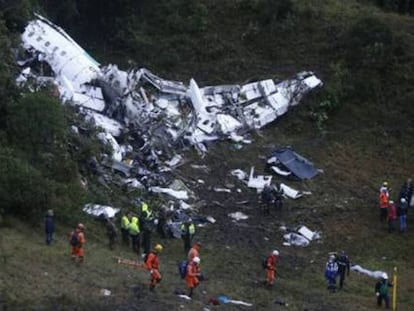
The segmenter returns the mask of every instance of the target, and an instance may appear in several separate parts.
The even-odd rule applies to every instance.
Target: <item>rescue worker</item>
[[[406,230],[406,224],[408,209],[408,203],[406,199],[406,198],[402,197],[400,200],[400,204],[399,202],[397,212],[399,219],[399,231],[401,232],[405,232]]]
[[[130,218],[130,214],[124,213],[121,219],[121,228],[122,238],[125,245],[129,245],[129,230]]]
[[[167,216],[168,212],[166,207],[164,206],[162,206],[159,211],[157,221],[158,219],[157,226],[157,231],[161,237],[161,238],[165,239],[167,236],[165,227],[166,227],[167,220]]]
[[[275,277],[276,271],[276,263],[279,255],[279,251],[277,250],[273,250],[272,253],[267,256],[266,261],[266,280],[265,284],[268,286],[273,286],[274,284]]]
[[[348,255],[344,252],[346,251],[342,251],[340,255],[336,257],[336,262],[338,266],[339,278],[340,276],[339,285],[340,289],[342,289],[344,284],[345,276],[345,274],[346,272],[348,277],[350,274],[350,263]]]
[[[138,217],[134,216],[131,219],[131,221],[128,228],[132,246],[133,252],[137,254],[140,254],[140,226],[138,221],[139,221]]]
[[[191,298],[193,294],[193,290],[199,285],[200,281],[201,272],[200,267],[200,258],[198,257],[194,257],[192,261],[188,263],[187,267],[186,278],[185,276],[186,286],[187,286],[189,290],[188,295]]]
[[[151,248],[151,236],[153,228],[153,214],[151,210],[146,202],[143,202],[141,206],[140,225],[142,229],[142,245],[144,254],[148,254]]]
[[[269,215],[270,213],[270,207],[274,202],[275,199],[272,187],[268,184],[266,184],[263,189],[261,193],[261,199],[263,206],[264,210],[264,214]]]
[[[411,178],[408,178],[404,183],[401,188],[399,195],[399,198],[405,198],[407,202],[407,206],[409,206],[410,205],[413,192],[413,187]]]
[[[49,209],[46,214],[45,219],[45,228],[46,240],[46,244],[49,245],[52,243],[54,230],[54,213],[52,209]]]
[[[164,247],[160,244],[156,244],[153,250],[154,251],[149,252],[147,258],[145,262],[145,264],[150,273],[151,280],[150,281],[150,290],[152,291],[154,290],[155,286],[161,282],[162,277],[159,271],[160,264],[160,260],[159,255],[162,251]]]
[[[384,191],[385,191],[386,194],[389,199],[389,195],[388,182],[386,181],[384,181],[381,186],[380,189],[380,193]]]
[[[388,232],[390,233],[395,230],[395,221],[397,218],[397,214],[396,207],[394,203],[395,202],[391,200],[390,202],[389,200],[388,213]]]
[[[327,289],[331,292],[335,292],[336,290],[336,278],[338,274],[338,265],[335,260],[335,256],[334,255],[330,255],[329,260],[326,264],[325,269],[325,277],[327,280],[328,284]]]
[[[393,284],[392,283],[388,281],[388,277],[387,273],[383,273],[381,280],[378,281],[375,286],[375,292],[377,299],[377,305],[379,308],[382,304],[382,300],[386,301],[385,302],[385,306],[388,310],[390,307],[390,298],[388,294],[388,288],[393,286]]]
[[[118,231],[114,222],[113,219],[108,217],[107,219],[106,217],[106,231],[109,242],[109,249],[113,251],[114,247],[116,241],[117,235],[117,231]]]
[[[193,238],[195,234],[195,226],[191,218],[189,217],[181,226],[181,236],[183,240],[184,246],[184,253],[187,254],[191,248],[191,243]]]
[[[201,243],[198,241],[194,243],[192,247],[189,251],[187,257],[188,262],[190,262],[196,257],[200,257],[199,254],[199,252],[201,247]]]
[[[388,193],[387,195],[387,190],[382,190],[379,197],[380,216],[380,220],[382,223],[386,221],[388,212],[389,198]]]
[[[72,247],[72,260],[73,260],[78,263],[83,263],[84,259],[84,245],[86,241],[85,239],[84,232],[85,228],[83,224],[79,223],[74,231],[71,232],[70,239],[70,243]]]

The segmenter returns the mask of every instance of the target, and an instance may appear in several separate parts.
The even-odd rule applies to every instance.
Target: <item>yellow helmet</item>
[[[162,252],[163,248],[164,247],[160,244],[156,244],[154,248],[156,252]]]

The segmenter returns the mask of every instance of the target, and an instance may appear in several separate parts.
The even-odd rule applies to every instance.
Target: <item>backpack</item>
[[[186,260],[182,261],[178,264],[178,271],[182,279],[184,279],[185,278],[187,273],[188,261]]]
[[[261,265],[263,269],[266,269],[267,267],[267,258],[269,257],[262,257],[261,260]]]
[[[74,231],[76,232],[73,232],[71,237],[70,244],[73,246],[77,246],[78,244],[78,232]]]
[[[388,289],[388,284],[389,283],[385,282],[381,284],[379,291],[381,295],[387,295]]]

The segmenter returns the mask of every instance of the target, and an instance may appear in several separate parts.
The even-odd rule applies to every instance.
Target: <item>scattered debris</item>
[[[350,268],[350,270],[360,272],[358,273],[364,274],[377,279],[381,278],[384,273],[383,271],[377,271],[379,270],[373,271],[363,268],[359,265],[357,265],[353,264]]]
[[[98,218],[106,219],[107,218],[111,218],[115,216],[120,210],[119,208],[114,208],[110,206],[108,206],[100,205],[96,204],[89,203],[84,206],[83,211]]]
[[[318,174],[318,170],[314,168],[313,163],[296,153],[293,149],[289,147],[284,147],[286,148],[281,148],[273,152],[267,161],[267,165],[269,169],[280,175],[285,176],[290,176],[292,174],[299,179],[303,180],[306,179],[310,179],[314,177]]]
[[[248,216],[244,214],[243,213],[238,211],[239,212],[236,212],[228,214],[228,216],[236,220],[236,221],[248,219]]]
[[[283,239],[284,238],[286,242],[283,243],[284,246],[300,246],[304,247],[308,246],[310,242],[316,240],[320,239],[320,233],[316,231],[312,231],[305,226],[301,226],[297,228],[297,229],[283,235]]]
[[[266,185],[270,185],[271,184],[272,176],[269,176],[259,175],[255,177],[254,176],[254,167],[251,167],[248,183],[248,187],[252,188],[256,188],[259,193]]]
[[[124,71],[112,64],[104,66],[98,63],[62,29],[37,13],[36,18],[28,23],[21,37],[26,59],[17,60],[22,72],[16,80],[17,85],[36,91],[46,84],[51,85],[63,104],[75,106],[79,116],[99,129],[98,137],[102,143],[108,145],[112,151],[102,155],[99,161],[95,158],[84,166],[98,175],[97,180],[111,192],[111,184],[125,188],[140,189],[155,193],[164,193],[178,201],[183,208],[190,208],[184,200],[196,200],[194,193],[180,180],[172,180],[172,174],[166,174],[186,162],[181,151],[190,146],[194,147],[202,157],[207,151],[207,143],[221,139],[229,139],[241,148],[243,143],[252,143],[248,136],[250,131],[259,129],[275,120],[297,104],[311,90],[323,84],[312,72],[301,72],[290,79],[279,81],[268,79],[243,85],[225,85],[200,87],[194,79],[190,79],[189,83],[167,80],[157,76],[144,67]],[[247,184],[258,191],[271,182],[271,176],[254,176],[253,166]],[[87,212],[110,217],[116,213],[88,207]],[[73,133],[77,135],[89,135],[82,128],[71,124]],[[191,164],[191,167],[209,173],[209,168],[205,165]],[[234,173],[240,178],[246,179],[247,175],[240,170]],[[194,185],[205,183],[200,179],[194,179]],[[230,189],[216,188],[215,191],[230,192]]]
[[[216,299],[221,303],[226,304],[228,303],[240,305],[249,306],[253,306],[253,304],[244,302],[244,301],[230,299],[229,297],[225,296],[220,296]]]
[[[107,289],[101,289],[100,293],[102,297],[103,296],[109,296],[111,295],[111,291]]]

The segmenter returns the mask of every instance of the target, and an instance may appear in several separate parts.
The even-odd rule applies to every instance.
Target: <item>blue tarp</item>
[[[298,154],[289,147],[285,147],[277,150],[272,153],[271,157],[276,157],[279,162],[296,176],[300,179],[310,179],[317,175],[318,171],[314,167],[313,163]]]

